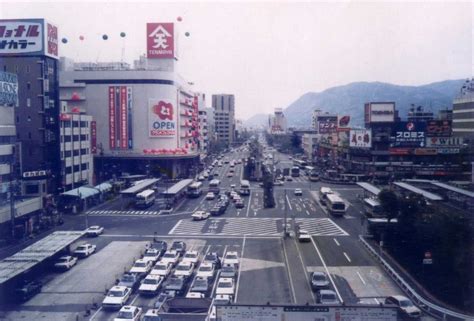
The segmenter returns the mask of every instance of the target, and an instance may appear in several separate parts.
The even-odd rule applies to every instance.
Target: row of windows
[[[89,136],[88,134],[84,134],[82,135],[69,135],[61,136],[61,143],[65,142],[69,142],[74,141],[74,142],[81,141],[87,141],[89,140]],[[72,136],[72,140],[71,138]]]
[[[73,156],[85,155],[89,154],[89,148],[85,148],[83,149],[78,149],[71,151],[72,150],[64,151],[62,153],[62,157],[63,159],[66,158]]]
[[[69,128],[73,127],[74,128],[78,128],[80,124],[81,129],[82,128],[87,128],[89,127],[89,123],[86,121],[65,121],[61,123],[64,128]]]
[[[67,174],[71,174],[73,169],[75,173],[76,172],[79,172],[81,170],[87,170],[89,168],[88,163],[84,163],[80,165],[69,166],[65,168],[65,173]]]
[[[20,71],[20,65],[14,65],[13,68],[13,73],[18,74]],[[26,65],[24,69],[26,73],[30,73],[31,69],[31,67],[30,65]],[[3,69],[6,73],[8,71],[7,69],[7,65],[5,65],[4,64]]]

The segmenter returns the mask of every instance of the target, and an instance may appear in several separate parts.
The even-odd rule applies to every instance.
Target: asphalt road
[[[197,210],[210,210],[216,201],[205,200],[203,195],[195,199],[185,199],[176,206],[172,214],[158,216],[158,209],[153,206],[145,210],[135,210],[121,211],[121,201],[110,202],[89,210],[87,214],[67,218],[61,229],[72,230],[84,229],[87,219],[88,225],[100,225],[105,227],[105,233],[100,237],[86,240],[97,245],[97,253],[81,262],[71,270],[62,274],[48,273],[44,276],[47,290],[20,306],[4,307],[6,320],[37,320],[41,318],[51,320],[74,320],[96,302],[99,306],[106,290],[120,276],[145,249],[145,245],[155,237],[171,243],[176,240],[185,240],[189,249],[198,250],[201,256],[208,252],[218,252],[221,256],[230,251],[238,251],[240,259],[239,273],[236,283],[235,300],[240,303],[277,303],[316,304],[316,295],[310,288],[310,272],[323,271],[330,275],[331,284],[330,288],[336,291],[341,301],[354,304],[361,300],[376,304],[386,296],[402,293],[361,246],[358,237],[366,229],[361,218],[363,208],[356,195],[363,193],[360,188],[352,186],[332,186],[321,182],[312,183],[303,175],[275,188],[276,208],[263,209],[263,189],[255,183],[251,183],[251,195],[244,197],[245,207],[237,210],[231,202],[224,215],[197,222],[191,220],[190,215]],[[346,200],[349,208],[345,216],[341,218],[332,217],[318,201],[318,191],[321,186],[330,186]],[[300,243],[293,237],[283,237],[283,224],[285,218],[298,224],[313,236],[310,243]],[[221,189],[229,189],[233,183],[238,188],[242,172],[242,165],[236,165],[234,177],[227,177],[229,163],[215,170],[221,182]],[[143,298],[134,293],[129,302],[148,310],[157,298]],[[91,311],[90,319],[97,320],[112,320],[117,312],[108,312],[98,308]],[[290,167],[292,163],[286,155],[274,151],[273,157],[276,168]],[[231,160],[244,157],[241,152],[226,154],[225,159]],[[303,190],[303,196],[294,196],[295,187]],[[204,189],[208,189],[208,181],[204,181]],[[70,300],[75,297],[80,298],[76,303]],[[207,295],[212,296],[213,290]]]

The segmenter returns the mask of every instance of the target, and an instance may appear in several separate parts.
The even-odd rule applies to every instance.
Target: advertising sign
[[[109,94],[108,92],[109,98],[109,145],[110,149],[115,149],[116,147],[116,123],[115,102],[115,87],[109,87]]]
[[[18,106],[18,79],[16,74],[4,72],[0,72],[0,106]]]
[[[410,155],[412,150],[413,149],[403,148],[389,148],[389,154],[392,155]]]
[[[351,129],[349,128],[350,116],[348,115],[344,115],[346,116],[338,116],[338,126],[337,131],[348,131]]]
[[[433,148],[417,148],[415,149],[414,150],[414,155],[436,155],[437,153],[437,149]]]
[[[132,115],[131,87],[123,86],[109,86],[109,144],[111,149],[132,149],[132,136],[131,113]]]
[[[368,123],[393,122],[394,122],[395,114],[395,103],[389,102],[382,103],[369,103],[365,105],[365,122]]]
[[[175,58],[174,37],[174,23],[147,23],[147,58],[159,59],[164,58]]]
[[[461,137],[451,137],[447,138],[439,137],[430,137],[426,138],[426,146],[429,147],[457,147],[461,147],[464,143],[464,139]]]
[[[318,127],[319,133],[322,134],[333,133],[337,131],[338,117],[336,116],[319,116],[317,117]]]
[[[91,139],[91,152],[92,154],[96,154],[97,152],[97,128],[96,121],[91,121],[91,133],[90,131]]]
[[[58,28],[52,24],[44,21],[43,19],[14,19],[10,20],[0,20],[0,55],[46,55],[56,59],[58,58]]]
[[[452,132],[452,121],[450,120],[432,120],[427,122],[426,135],[428,137],[450,137]]]
[[[132,117],[132,111],[133,113],[132,107],[133,109],[132,102],[132,88],[130,87],[126,87],[127,89],[127,101],[128,125],[128,149],[132,149],[133,147],[133,136]]]
[[[128,147],[128,124],[127,97],[127,88],[121,85],[120,90],[120,144],[120,148],[125,149]]]
[[[349,145],[350,147],[367,148],[371,148],[372,146],[372,135],[371,130],[363,129],[359,129],[357,130],[350,130],[350,136]]]
[[[148,127],[149,137],[173,137],[177,134],[176,114],[175,107],[172,101],[168,99],[149,99],[148,110]]]
[[[425,138],[426,122],[397,122],[394,127],[395,136],[395,140],[392,144],[392,147],[425,147]]]

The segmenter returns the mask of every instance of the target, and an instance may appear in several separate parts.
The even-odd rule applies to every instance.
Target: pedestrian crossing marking
[[[94,211],[89,211],[85,214],[95,216],[155,216],[159,215],[160,211],[127,211],[107,210],[92,210]]]
[[[279,218],[218,218],[205,221],[194,221],[187,219],[179,220],[173,228],[169,231],[168,235],[211,235],[234,236],[281,236],[283,232],[283,219]],[[347,236],[350,235],[329,218],[302,218],[296,220],[296,224],[313,236]]]

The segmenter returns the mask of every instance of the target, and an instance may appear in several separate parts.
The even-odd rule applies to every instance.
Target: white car
[[[298,188],[294,190],[294,195],[297,196],[302,196],[303,193],[301,189]]]
[[[171,273],[172,267],[173,266],[172,263],[167,263],[160,261],[156,263],[156,264],[153,268],[150,273],[152,275],[156,275],[166,277]]]
[[[68,270],[74,266],[77,262],[78,259],[76,257],[70,256],[63,256],[59,258],[54,265],[55,268],[63,270]]]
[[[422,314],[420,309],[414,305],[412,301],[406,297],[404,296],[399,295],[395,295],[393,296],[387,297],[385,301],[385,304],[392,304],[397,306],[403,316],[412,319],[418,319],[420,318]]]
[[[138,307],[134,306],[125,306],[120,309],[120,310],[117,315],[114,319],[114,321],[139,321],[142,313],[142,309]]]
[[[236,187],[236,184],[231,184],[230,187],[233,191]]]
[[[202,175],[201,174],[198,178],[198,181],[204,181],[205,179],[206,178]]]
[[[238,253],[235,251],[228,251],[225,255],[223,259],[223,263],[226,264],[231,264],[239,266],[239,262]]]
[[[186,294],[186,298],[203,298],[205,297],[204,293],[194,292],[189,292]]]
[[[298,234],[298,238],[299,242],[311,242],[311,236],[308,231],[304,230],[299,230]]]
[[[182,259],[182,263],[184,263],[189,262],[194,264],[195,265],[198,263],[199,259],[199,255],[198,251],[187,251],[184,255]]]
[[[140,259],[136,260],[129,272],[132,273],[146,274],[150,272],[153,266],[153,263],[154,262],[143,259]]]
[[[157,275],[153,275],[149,274],[151,275],[146,276],[144,280],[142,282],[138,290],[140,294],[145,295],[153,295],[157,294],[160,287],[162,283],[164,278],[161,276]]]
[[[206,195],[205,199],[208,200],[214,200],[215,198],[215,194],[211,192],[208,192]]]
[[[123,286],[113,286],[108,292],[102,303],[102,307],[105,309],[119,309],[124,306],[125,306],[126,302],[130,296],[131,294],[131,289],[127,287]]]
[[[196,274],[197,277],[204,277],[208,278],[213,279],[215,275],[215,266],[213,263],[207,262],[202,262]]]
[[[320,290],[317,295],[318,299],[318,303],[323,304],[339,304],[340,302],[337,297],[337,295],[334,291],[330,290]]]
[[[179,259],[179,254],[178,252],[173,250],[168,250],[170,251],[166,251],[164,255],[162,257],[160,261],[163,263],[168,263],[173,265],[171,266],[175,266],[177,263]]]
[[[235,287],[234,280],[231,278],[219,278],[216,289],[216,294],[224,294],[233,296],[235,291]]]
[[[160,256],[160,251],[156,249],[152,248],[150,248],[146,250],[143,257],[144,260],[150,261],[154,263],[159,260]]]
[[[203,211],[196,211],[191,215],[192,219],[196,221],[200,220],[204,220],[208,218],[209,218],[210,214],[209,212]]]
[[[80,258],[88,257],[90,255],[94,253],[96,249],[96,245],[88,244],[83,244],[79,246],[78,246],[74,252],[74,255]]]
[[[89,236],[98,236],[104,232],[104,228],[97,225],[93,225],[95,226],[90,226],[86,231],[86,235]]]
[[[186,278],[190,277],[192,274],[194,270],[194,264],[190,262],[182,262],[178,264],[174,272],[174,276],[182,276]]]

